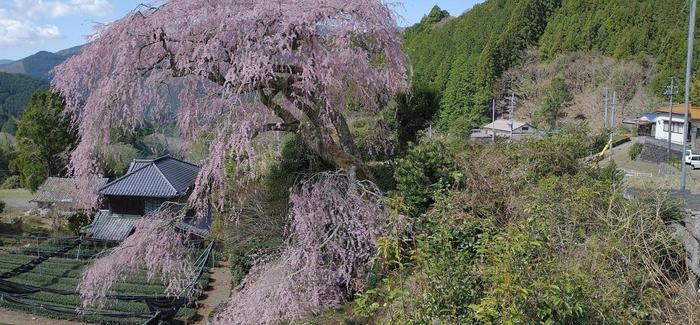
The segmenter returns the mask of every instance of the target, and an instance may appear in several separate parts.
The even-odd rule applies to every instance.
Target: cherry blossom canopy
[[[203,165],[196,186],[196,193],[209,193],[223,187],[224,160],[236,160],[239,169],[253,174],[259,168],[258,150],[252,143],[263,132],[274,131],[294,132],[325,161],[339,168],[350,169],[360,165],[354,142],[343,113],[350,106],[373,112],[396,93],[406,88],[406,56],[402,53],[400,31],[390,5],[376,0],[170,0],[157,7],[141,6],[124,18],[102,27],[80,53],[56,68],[52,86],[65,97],[68,111],[74,115],[81,141],[71,158],[71,171],[83,180],[84,189],[89,187],[89,177],[99,174],[98,163],[100,148],[110,143],[110,130],[116,127],[132,131],[145,119],[177,125],[183,138],[189,141],[211,135],[210,155]]]

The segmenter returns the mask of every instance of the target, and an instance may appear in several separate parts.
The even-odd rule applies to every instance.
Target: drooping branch
[[[145,117],[164,116],[173,112],[181,135],[188,141],[210,135],[213,139],[211,155],[202,169],[203,177],[198,178],[198,198],[220,189],[224,156],[251,170],[259,150],[252,142],[261,132],[274,131],[293,132],[325,161],[338,168],[356,168],[361,162],[344,114],[348,106],[353,106],[374,114],[386,99],[407,87],[406,58],[402,51],[400,30],[392,9],[380,0],[327,0],[321,5],[315,0],[244,1],[232,0],[169,0],[157,8],[137,11],[100,29],[83,51],[56,68],[52,86],[66,98],[66,110],[76,116],[81,142],[71,158],[71,171],[88,184],[91,176],[100,172],[94,160],[99,147],[110,142],[110,132],[103,125],[114,125],[134,129]],[[171,100],[160,85],[171,84],[178,98]],[[174,101],[178,106],[175,111],[171,106]]]

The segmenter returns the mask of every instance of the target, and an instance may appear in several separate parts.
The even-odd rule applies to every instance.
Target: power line
[[[686,188],[686,166],[684,161],[684,157],[687,147],[686,135],[688,127],[689,103],[690,98],[689,97],[693,54],[694,46],[694,35],[696,18],[697,0],[692,0],[690,11],[688,30],[687,63],[686,61],[685,91],[685,103],[684,126],[682,131],[683,135],[683,148],[681,156],[681,180],[680,188],[681,192],[684,192]]]
[[[511,91],[511,96],[509,108],[509,120],[510,136],[511,140],[513,137],[513,129],[514,119],[515,101],[515,96],[514,91]]]
[[[672,121],[673,97],[676,93],[674,91],[674,84],[675,78],[671,78],[670,86],[668,86],[664,94],[669,96],[669,112],[668,119],[669,117],[668,126],[668,137],[667,158],[669,160],[671,160],[672,130]]]

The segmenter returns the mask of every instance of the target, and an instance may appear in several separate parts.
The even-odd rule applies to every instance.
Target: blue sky
[[[14,60],[22,58],[42,50],[55,51],[83,44],[87,35],[91,34],[95,25],[101,23],[109,22],[122,17],[141,3],[152,2],[147,0],[0,0],[0,59],[10,59]],[[406,26],[417,22],[436,4],[456,16],[483,0],[403,0],[403,5],[397,7],[397,11],[403,18],[400,24]]]

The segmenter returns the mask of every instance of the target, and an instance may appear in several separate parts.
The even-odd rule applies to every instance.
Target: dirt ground
[[[228,262],[221,262],[215,267],[210,269],[210,280],[209,287],[204,291],[205,299],[198,302],[198,308],[197,313],[199,317],[195,324],[208,324],[208,319],[212,313],[220,304],[228,299],[231,293],[232,287],[231,281],[232,277]]]
[[[632,144],[636,142],[643,142],[642,138],[633,138],[633,141],[617,147],[613,152],[612,159],[618,167],[626,172],[625,182],[627,186],[635,188],[646,189],[659,189],[678,190],[680,186],[680,170],[674,175],[665,175],[660,172],[660,164],[637,161],[632,161],[629,157],[629,150]],[[700,193],[700,169],[694,170],[687,168],[686,188],[693,193]],[[607,158],[600,162],[602,164],[607,163]]]

